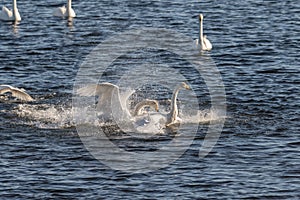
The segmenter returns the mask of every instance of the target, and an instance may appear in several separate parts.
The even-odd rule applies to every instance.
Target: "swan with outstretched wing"
[[[25,92],[25,90],[21,89],[8,85],[0,85],[0,94],[11,93],[12,96],[23,101],[34,101],[34,100],[30,95]]]
[[[109,115],[112,113],[112,109],[118,110],[124,112],[127,117],[131,118],[131,115],[128,109],[127,110],[126,102],[130,96],[134,91],[130,91],[127,93],[120,95],[119,87],[116,85],[106,82],[98,84],[90,84],[77,90],[77,94],[81,96],[99,96],[97,105],[96,110]],[[155,109],[157,112],[159,108],[158,102],[155,100],[150,100],[146,99],[138,103],[134,108],[132,116],[133,116],[141,115],[145,107],[149,107]]]

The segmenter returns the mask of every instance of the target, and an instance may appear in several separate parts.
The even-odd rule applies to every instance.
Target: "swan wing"
[[[114,99],[115,100],[113,103],[117,103],[120,104],[119,95],[119,87],[113,84],[105,82],[106,83],[94,84],[90,84],[77,90],[77,94],[78,94],[81,96],[99,96],[98,103],[97,107],[98,109],[106,107],[108,108],[112,104],[112,100]],[[116,93],[117,96],[112,95],[115,94],[114,91],[116,91]]]
[[[1,85],[0,88],[0,94],[5,94],[5,93],[9,92],[13,95],[12,96],[24,101],[34,101],[34,99],[28,94],[24,91],[18,88],[13,87],[8,85]]]
[[[3,20],[8,20],[13,17],[13,15],[12,11],[7,8],[8,7],[3,6],[2,9],[2,11],[0,13],[0,19]]]
[[[205,50],[211,50],[212,49],[212,45],[210,41],[206,38],[206,37],[205,35],[203,42],[204,42]]]
[[[75,11],[71,8],[70,12],[68,17],[76,17],[76,15]]]
[[[77,93],[81,96],[93,96],[102,95],[112,91],[114,89],[119,89],[119,87],[113,84],[109,83],[102,83],[100,84],[90,84],[77,90]]]
[[[88,85],[84,87],[80,88],[77,90],[77,94],[79,94],[81,96],[96,96],[97,94],[96,95],[97,84],[92,84]]]
[[[64,6],[60,7],[59,7],[54,10],[53,15],[58,17],[62,17],[65,16],[66,12],[66,7]]]

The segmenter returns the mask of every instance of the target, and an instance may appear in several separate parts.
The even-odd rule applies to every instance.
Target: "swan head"
[[[202,22],[203,18],[203,14],[199,14],[199,20],[201,20]]]
[[[180,87],[187,90],[191,90],[190,86],[184,82],[181,82],[180,85]]]
[[[149,100],[149,106],[153,107],[157,113],[158,111],[159,113],[159,106],[158,101],[154,100]]]

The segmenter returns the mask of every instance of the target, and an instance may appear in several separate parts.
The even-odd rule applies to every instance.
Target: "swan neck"
[[[171,120],[174,120],[176,118],[177,112],[177,98],[179,91],[181,87],[179,86],[177,86],[173,92],[171,104],[171,113],[170,111],[171,116]]]
[[[142,109],[146,106],[150,104],[146,101],[141,101],[143,102],[138,103],[135,108],[134,111],[133,116],[135,116],[139,115],[141,109]]]
[[[13,15],[16,17],[18,11],[17,6],[17,1],[15,0],[13,0]]]
[[[199,30],[199,42],[200,40],[202,45],[203,41],[203,19],[199,18],[199,27],[200,25]]]
[[[68,14],[70,14],[72,2],[72,0],[68,0],[67,5],[67,10]]]

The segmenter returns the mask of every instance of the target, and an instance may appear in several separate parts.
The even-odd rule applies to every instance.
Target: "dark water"
[[[22,18],[20,24],[0,22],[0,83],[23,87],[39,101],[28,105],[20,105],[28,108],[41,105],[40,110],[55,104],[66,117],[62,119],[56,118],[53,126],[48,122],[38,122],[26,115],[20,117],[13,111],[19,109],[19,103],[0,103],[0,151],[0,197],[4,199],[52,199],[99,199],[103,198],[114,199],[156,199],[160,198],[187,199],[294,199],[300,198],[299,106],[299,89],[300,1],[261,1],[257,0],[241,1],[166,1],[73,1],[73,7],[77,14],[72,25],[66,21],[52,16],[52,10],[61,4],[53,1],[19,1],[18,5]],[[203,140],[203,134],[200,130],[190,148],[177,160],[166,168],[143,174],[132,174],[110,169],[92,156],[84,147],[73,126],[68,126],[64,120],[71,116],[67,111],[71,106],[72,90],[76,74],[82,61],[96,45],[113,35],[135,27],[165,28],[175,30],[192,38],[196,38],[198,33],[197,15],[200,11],[205,17],[204,30],[213,45],[213,50],[209,53],[221,73],[226,90],[228,115],[220,139],[210,154],[203,159],[198,159],[198,150]],[[208,106],[202,101],[202,107]],[[63,126],[59,126],[61,119]],[[149,146],[147,140],[144,145]]]

